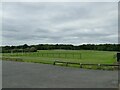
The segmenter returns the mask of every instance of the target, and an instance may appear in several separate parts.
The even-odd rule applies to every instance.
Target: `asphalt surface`
[[[42,64],[29,63],[19,62],[3,61],[2,66],[3,71],[2,74],[2,87],[5,88],[117,88],[118,86],[118,71],[112,71],[94,70],[88,70],[77,68],[65,67],[57,66]]]
[[[0,90],[2,89],[2,60],[0,60]]]

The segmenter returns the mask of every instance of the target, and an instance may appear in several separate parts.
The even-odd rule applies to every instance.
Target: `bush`
[[[35,47],[31,47],[30,50],[30,52],[37,52],[37,49]]]

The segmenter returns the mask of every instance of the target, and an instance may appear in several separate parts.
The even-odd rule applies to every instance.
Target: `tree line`
[[[5,53],[18,52],[37,52],[37,50],[53,50],[57,49],[70,50],[92,50],[107,51],[120,51],[120,44],[96,44],[98,45],[94,44],[85,44],[76,46],[71,44],[54,44],[56,45],[50,44],[45,44],[31,45],[23,44],[25,45],[13,46],[2,46],[0,47],[2,50],[0,50],[1,51],[3,52],[1,53]]]

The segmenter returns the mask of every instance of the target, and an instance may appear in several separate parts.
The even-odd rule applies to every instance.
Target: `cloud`
[[[95,2],[73,3],[34,3],[30,2],[28,3],[22,2],[17,3],[13,2],[15,3],[3,3],[3,45],[17,45],[26,43],[29,44],[49,43],[53,44],[57,43],[70,44],[74,44],[93,43],[97,44],[100,43],[117,43],[117,38],[118,31],[117,18],[118,20],[117,13],[117,7],[118,9],[117,3],[107,3],[103,2],[99,3]]]
[[[87,0],[82,1],[84,0],[0,0],[3,2],[119,2],[119,0],[100,0],[102,1],[98,0],[89,0],[91,1]]]

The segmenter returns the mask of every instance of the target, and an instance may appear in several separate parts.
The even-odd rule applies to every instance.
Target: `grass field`
[[[76,62],[85,63],[101,64],[112,64],[116,63],[116,59],[115,56],[116,52],[103,51],[99,51],[85,50],[39,50],[38,52],[26,53],[5,53],[2,55],[4,60],[4,57],[11,58],[20,58],[24,60],[22,61],[29,62],[38,62],[50,64],[54,62],[53,61],[57,60],[66,61]]]

